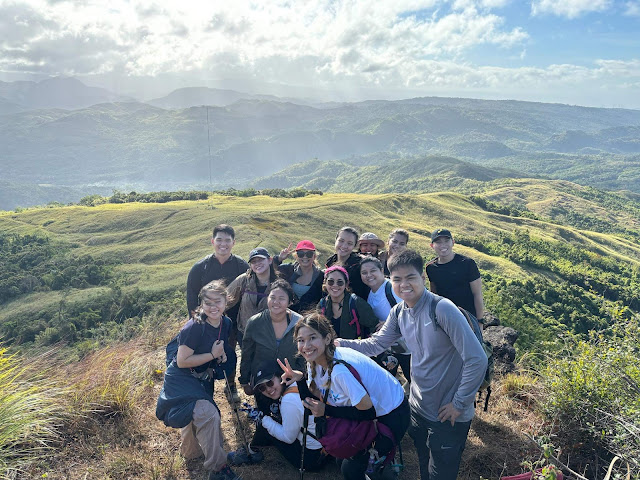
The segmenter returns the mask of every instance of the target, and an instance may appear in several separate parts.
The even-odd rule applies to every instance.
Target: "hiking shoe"
[[[213,471],[209,473],[208,480],[242,480],[242,478],[238,476],[230,469],[228,465],[225,465],[222,469],[216,472]]]
[[[228,453],[227,458],[228,462],[233,465],[251,464],[255,464],[261,462],[264,457],[263,453],[258,450],[252,449],[249,455],[245,447],[239,447],[236,451],[232,451]]]
[[[225,386],[224,391],[224,393],[227,399],[230,404],[240,403],[241,399],[237,391],[236,385],[232,385],[230,389]]]

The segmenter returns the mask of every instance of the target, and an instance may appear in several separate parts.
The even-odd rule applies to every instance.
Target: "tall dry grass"
[[[60,386],[52,374],[53,370],[47,365],[48,355],[43,355],[31,362],[26,362],[17,354],[11,354],[3,347],[0,351],[0,478],[14,478],[34,464],[42,461],[54,453],[53,448],[59,436],[60,427],[64,423],[67,413],[64,400],[67,393],[66,387]]]

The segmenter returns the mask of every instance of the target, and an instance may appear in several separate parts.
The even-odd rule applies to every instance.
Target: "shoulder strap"
[[[321,313],[323,316],[326,316],[326,305],[327,303],[326,296],[323,296],[320,301],[320,305]]]
[[[299,393],[299,390],[297,386],[293,386],[293,385],[287,388],[282,395],[284,398],[284,395],[286,395],[290,393]]]
[[[391,307],[395,306],[398,303],[394,296],[392,290],[392,286],[391,284],[388,280],[385,284],[385,294],[388,301]]]
[[[437,319],[436,313],[436,309],[437,305],[439,302],[443,297],[439,295],[435,294],[431,294],[434,296],[431,300],[430,307],[430,314],[434,328],[436,331],[439,325]]]
[[[349,308],[351,313],[352,319],[349,325],[355,324],[357,336],[360,337],[361,335],[361,329],[357,314],[357,294],[351,293],[349,301]]]

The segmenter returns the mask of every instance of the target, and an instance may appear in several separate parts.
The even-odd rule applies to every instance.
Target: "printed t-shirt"
[[[350,364],[359,374],[366,390],[351,373],[345,365],[337,364],[333,367],[330,390],[327,399],[327,404],[335,406],[356,406],[368,392],[378,417],[388,414],[400,405],[404,399],[404,390],[397,380],[386,370],[379,366],[372,360],[364,355],[349,348],[337,347],[334,355],[335,359],[343,360]],[[312,373],[308,365],[309,378],[313,375],[323,397],[328,381],[328,372],[323,372],[322,366],[316,365],[316,370]]]

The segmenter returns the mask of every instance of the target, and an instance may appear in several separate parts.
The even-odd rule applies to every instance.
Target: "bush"
[[[543,410],[553,423],[560,426],[565,445],[574,445],[584,452],[594,452],[597,458],[585,459],[585,463],[607,465],[616,454],[631,466],[634,475],[640,475],[640,367],[637,360],[640,355],[640,320],[638,316],[624,320],[625,308],[613,313],[618,319],[609,329],[597,333],[593,331],[587,340],[570,340],[562,350],[546,364],[541,373],[545,386]],[[603,472],[594,472],[594,476],[601,477]]]

